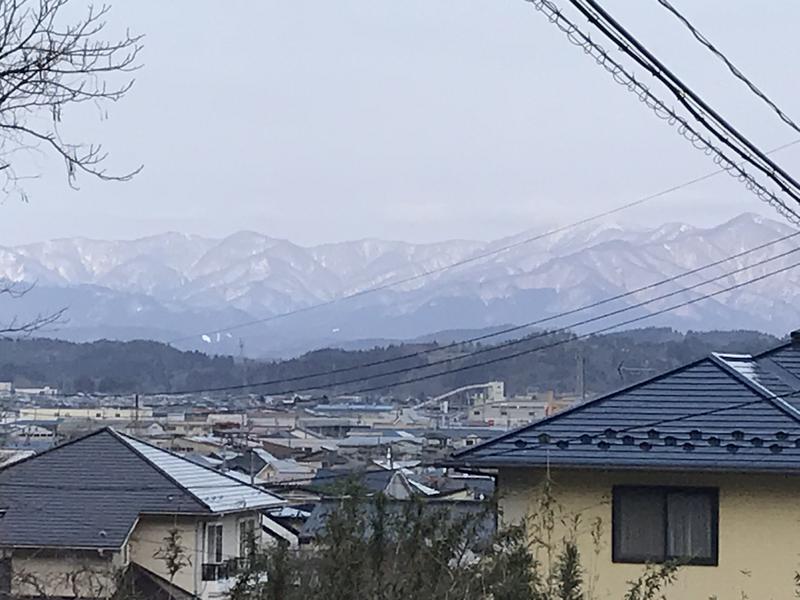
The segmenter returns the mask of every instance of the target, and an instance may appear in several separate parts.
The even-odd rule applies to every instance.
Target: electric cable
[[[660,4],[678,19],[689,31],[694,38],[725,64],[729,71],[738,79],[746,85],[749,89],[775,112],[783,122],[799,133],[800,127],[765,93],[750,79],[720,50],[685,16],[667,0],[657,0]]]
[[[357,377],[343,382],[331,382],[326,385],[316,385],[299,388],[295,387],[279,391],[265,391],[264,394],[277,394],[296,393],[324,388],[339,387],[395,375],[400,375],[449,363],[529,342],[544,337],[551,337],[556,334],[568,332],[573,329],[645,306],[727,278],[733,275],[785,257],[800,251],[800,246],[785,252],[739,268],[686,287],[612,311],[581,320],[554,330],[548,330],[528,337],[512,340],[499,344],[478,349],[470,353],[446,358],[420,365],[402,368],[380,373]],[[205,393],[244,390],[275,384],[273,379],[270,383],[260,382],[174,391],[148,392],[139,396],[175,396]],[[700,296],[702,300],[741,287],[795,267],[800,263],[794,263],[788,267],[755,279],[735,285],[713,294]],[[387,388],[387,385],[352,392],[355,394]],[[476,368],[485,364],[493,364],[500,361],[495,359],[486,363],[478,363],[468,368]],[[462,368],[432,375],[433,377],[462,371]],[[647,314],[643,317],[623,322],[626,324],[649,318]],[[648,314],[653,317],[668,311],[658,311]],[[674,310],[687,304],[680,303],[669,309]],[[427,376],[421,379],[415,379],[410,382],[421,381],[432,377]],[[689,304],[697,302],[695,297]],[[404,381],[396,384],[401,385],[408,382]]]

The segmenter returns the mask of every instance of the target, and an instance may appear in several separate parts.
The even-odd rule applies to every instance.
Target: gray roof
[[[756,356],[738,355],[714,355],[641,383],[576,406],[553,416],[490,440],[454,455],[454,463],[467,467],[538,466],[593,468],[736,470],[800,472],[800,391],[800,346],[795,341]]]
[[[386,491],[394,475],[399,471],[380,469],[381,470],[352,471],[341,469],[334,469],[320,468],[314,475],[309,484],[312,488],[320,490],[339,489],[344,485],[355,485],[362,488],[369,493],[378,493]]]
[[[281,499],[256,487],[242,484],[241,480],[207,467],[198,464],[173,453],[129,436],[117,433],[116,435],[155,467],[201,502],[213,513],[233,512],[248,509],[272,507],[283,503]]]
[[[124,600],[130,598],[145,598],[149,600],[199,600],[199,597],[181,588],[135,562],[130,562],[122,575],[121,582],[111,600]]]
[[[251,508],[259,497],[263,506],[281,504],[280,499],[236,480],[108,428],[105,428],[4,468],[0,472],[0,546],[70,548],[120,548],[141,514],[213,514],[244,509],[238,503],[244,498]]]
[[[417,505],[408,500],[388,500],[386,504],[386,511],[391,516],[399,518],[410,508],[420,507],[423,512],[427,514],[445,513],[449,519],[456,519],[468,517],[474,518],[477,528],[476,532],[477,536],[471,541],[482,547],[490,542],[496,532],[497,526],[494,510],[487,510],[486,504],[476,501],[453,501],[449,500],[424,502]],[[317,503],[299,531],[299,541],[303,543],[309,543],[325,532],[325,528],[329,517],[342,507],[342,499],[325,499]],[[373,519],[375,513],[376,505],[373,500],[364,499],[357,508],[357,513],[365,519],[364,535],[370,535],[371,529],[369,524]]]
[[[795,343],[781,346],[755,356],[743,355],[720,354],[715,355],[751,381],[765,388],[770,392],[783,398],[794,407],[800,409],[800,344]]]

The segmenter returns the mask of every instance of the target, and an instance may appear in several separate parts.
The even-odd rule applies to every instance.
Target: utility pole
[[[249,463],[250,481],[250,485],[254,485],[254,448],[249,448]]]
[[[238,344],[239,350],[238,361],[242,369],[242,382],[245,386],[249,383],[248,368],[245,357],[245,344],[243,339],[239,338]]]
[[[585,360],[582,347],[578,350],[577,363],[577,392],[581,400],[586,400],[585,372]]]

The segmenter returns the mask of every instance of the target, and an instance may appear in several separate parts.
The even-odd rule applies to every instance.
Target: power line
[[[456,357],[450,357],[422,365],[403,368],[381,373],[358,377],[344,382],[333,382],[323,387],[336,387],[358,383],[395,375],[400,375],[474,357],[474,356],[529,342],[536,339],[550,336],[560,332],[567,332],[574,328],[630,311],[720,280],[800,251],[799,247],[780,254],[734,270],[699,283],[664,294],[648,300],[606,313],[579,321],[558,329],[484,348]],[[603,329],[601,332],[656,316],[716,295],[742,287],[796,267],[799,263],[795,263],[787,267],[729,287],[722,290],[677,304],[670,308],[662,310]],[[529,353],[531,349],[520,353],[498,358],[492,360],[392,384],[373,387],[352,391],[353,394],[375,391],[444,375],[491,364]],[[233,391],[266,385],[266,383],[254,382],[254,383],[179,391],[152,392],[142,395],[155,396],[184,395],[210,392]],[[266,393],[280,394],[320,389],[320,384],[304,388],[297,388]],[[580,338],[566,339],[563,344]]]
[[[635,61],[669,89],[679,103],[683,105],[695,119],[722,143],[730,148],[742,158],[760,170],[796,202],[800,204],[800,184],[787,172],[774,162],[746,137],[737,130],[674,73],[616,20],[595,0],[569,0],[586,18],[625,54]],[[710,123],[709,119],[717,124],[723,131],[719,131]]]
[[[489,360],[473,365],[468,365],[438,373],[418,377],[391,384],[360,389],[348,393],[357,394],[381,390],[438,377],[442,375],[447,375],[501,362],[543,350],[588,338],[593,336],[636,323],[650,319],[655,317],[721,294],[726,293],[767,278],[790,270],[800,266],[799,262],[744,282],[683,302],[676,304],[661,310],[614,324],[585,334],[577,335],[570,339],[562,340],[543,346],[517,352],[513,354]]]
[[[721,51],[702,33],[676,8],[667,0],[657,0],[660,4],[676,17],[689,31],[696,40],[704,46],[720,60],[721,60],[732,74],[743,83],[778,115],[782,121],[798,132],[800,132],[800,127],[772,100],[751,80]]]
[[[404,278],[315,304],[266,317],[243,322],[232,326],[209,330],[194,334],[168,340],[166,344],[173,344],[192,339],[208,333],[224,333],[274,321],[300,314],[373,293],[392,288],[485,259],[500,255],[511,250],[593,222],[643,204],[712,178],[729,170],[725,168],[721,168],[660,191],[578,220],[485,252]],[[800,143],[799,138],[769,150],[767,154],[777,153]]]
[[[619,62],[610,56],[608,52],[572,21],[550,0],[526,0],[537,10],[546,16],[549,21],[560,29],[571,43],[579,47],[612,76],[614,80],[635,95],[660,118],[672,126],[696,148],[713,157],[714,162],[745,184],[748,190],[770,205],[791,222],[800,225],[800,216],[796,212],[737,163],[729,157],[705,135],[701,133],[682,116],[668,106]],[[754,165],[754,158],[745,155],[746,161]],[[617,40],[619,46],[625,46],[624,42]],[[742,153],[740,148],[737,153]]]
[[[473,343],[536,326],[591,309],[667,284],[774,245],[800,236],[800,232],[794,232],[780,238],[665,279],[570,310],[500,330],[444,345],[357,365],[290,377],[263,381],[250,384],[238,384],[235,389],[247,389],[254,386],[262,387],[268,385],[285,384],[327,376],[331,376],[424,356],[433,353],[459,347],[464,344]],[[729,273],[725,273],[721,278],[791,254],[798,250],[794,249],[787,252]],[[525,337],[524,342],[554,333],[546,332],[532,337]],[[226,389],[203,390],[206,391],[231,391],[231,386],[224,386]],[[586,324],[592,320],[568,326],[564,329]],[[153,392],[146,395],[166,395],[168,392]],[[320,385],[293,391],[305,391],[309,389],[317,389]],[[682,288],[678,294],[694,288]],[[648,302],[664,299],[663,295]],[[505,344],[510,345],[519,341],[513,340]],[[697,285],[702,285],[715,281],[711,280]],[[626,309],[639,308],[641,304]],[[193,392],[174,392],[174,394],[189,393]],[[497,349],[497,345],[485,351]],[[381,377],[380,373],[371,377]],[[676,293],[672,292],[668,297]]]

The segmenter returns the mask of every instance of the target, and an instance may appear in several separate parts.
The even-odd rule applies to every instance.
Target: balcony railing
[[[221,563],[206,563],[202,564],[202,581],[218,581],[236,577],[238,573],[246,568],[248,559],[243,556],[238,558],[233,558]]]

